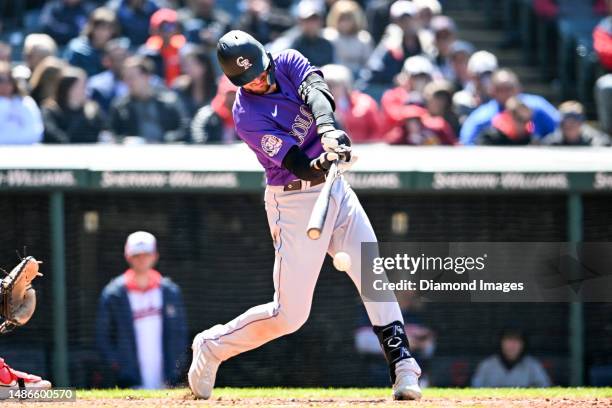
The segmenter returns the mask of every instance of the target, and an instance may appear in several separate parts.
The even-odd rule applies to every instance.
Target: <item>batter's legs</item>
[[[203,333],[202,339],[211,353],[219,360],[223,361],[243,352],[256,348],[269,341],[297,330],[305,323],[309,316],[314,290],[329,243],[337,210],[334,204],[330,204],[328,219],[320,239],[315,241],[307,239],[305,231],[309,216],[320,189],[316,187],[308,190],[289,193],[272,189],[267,190],[265,199],[269,225],[275,248],[275,260],[273,276],[275,291],[273,302],[253,307],[226,324],[215,326]]]
[[[274,278],[275,292],[273,302],[253,307],[226,324],[215,326],[197,335],[193,344],[194,357],[189,373],[190,386],[196,396],[208,398],[212,390],[217,369],[221,362],[241,353],[255,348],[269,341],[297,330],[308,318],[315,286],[326,252],[334,253],[338,250],[347,251],[353,259],[354,264],[349,273],[359,290],[360,246],[361,241],[376,241],[375,236],[366,215],[353,192],[341,178],[334,185],[326,222],[319,240],[314,241],[307,238],[305,232],[311,210],[322,186],[302,191],[288,193],[272,188],[267,189],[265,199],[269,225],[275,248]],[[401,313],[396,302],[365,302],[366,307],[391,367],[392,380],[396,385],[396,361],[405,360],[401,367],[406,367],[408,356],[408,344],[404,334]],[[418,377],[418,365],[411,359],[413,366],[410,371],[411,385]],[[391,347],[384,344],[397,344]]]
[[[362,296],[362,300],[386,358],[389,364],[389,369],[394,399],[419,399],[421,395],[418,381],[421,371],[416,361],[410,355],[408,340],[405,333],[402,315],[397,301],[369,301]],[[361,242],[378,242],[372,226],[356,195],[350,187],[343,179],[338,184],[342,187],[342,194],[335,194],[336,200],[341,201],[329,248],[329,252],[332,257],[338,252],[347,252],[351,259],[351,266],[347,272],[361,294]]]

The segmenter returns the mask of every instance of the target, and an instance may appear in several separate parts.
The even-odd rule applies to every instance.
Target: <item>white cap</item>
[[[475,75],[479,75],[488,72],[492,72],[498,69],[498,61],[496,57],[491,53],[487,51],[476,51],[470,58],[468,62],[468,71]]]
[[[320,17],[323,15],[324,11],[320,3],[314,0],[302,0],[297,4],[296,14],[299,19],[307,19],[314,16],[318,16]]]
[[[433,76],[435,69],[433,65],[430,60],[423,56],[417,55],[418,56],[413,56],[406,59],[403,66],[403,72],[404,72],[410,75],[426,74],[427,75]]]
[[[437,15],[432,18],[430,25],[431,30],[435,33],[442,31],[456,32],[457,30],[456,24],[454,22],[450,17],[442,15]]]
[[[433,15],[437,15],[441,14],[442,10],[441,3],[437,0],[413,0],[413,2],[417,10],[420,11],[426,8],[430,9]]]
[[[343,65],[337,64],[329,64],[320,68],[323,74],[326,81],[330,84],[340,84],[348,89],[352,89],[353,79],[353,75],[349,68]]]
[[[134,255],[146,253],[153,253],[157,252],[156,238],[152,234],[148,232],[142,231],[138,231],[129,235],[126,241],[124,252],[126,257],[134,256]]]
[[[391,5],[390,12],[390,16],[392,19],[396,19],[400,18],[405,15],[415,16],[416,12],[416,8],[412,2],[407,0],[398,0]]]

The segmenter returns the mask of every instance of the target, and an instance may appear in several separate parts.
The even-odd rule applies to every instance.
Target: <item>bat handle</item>
[[[312,240],[316,240],[320,238],[327,214],[331,192],[331,189],[338,174],[337,170],[338,160],[334,160],[331,165],[324,185],[313,207],[312,212],[307,227],[307,236]]]
[[[321,234],[321,229],[316,227],[312,227],[307,230],[307,236],[312,240],[317,240],[320,238]]]

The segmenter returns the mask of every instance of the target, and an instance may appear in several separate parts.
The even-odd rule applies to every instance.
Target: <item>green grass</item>
[[[475,398],[612,398],[612,387],[604,388],[556,388],[510,389],[480,389],[468,388],[464,389],[450,388],[429,388],[424,391],[424,398],[464,399]],[[214,390],[213,398],[234,399],[259,398],[297,399],[346,398],[386,398],[390,396],[390,389],[386,388],[219,388]],[[99,390],[78,390],[77,395],[78,399],[133,398],[141,399],[152,398],[175,398],[179,399],[189,395],[189,390],[185,388],[166,390],[129,390],[121,389]]]

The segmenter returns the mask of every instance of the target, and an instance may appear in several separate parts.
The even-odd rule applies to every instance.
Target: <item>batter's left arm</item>
[[[334,127],[335,122],[334,117],[335,104],[333,96],[327,84],[320,74],[313,72],[306,77],[300,85],[298,91],[301,98],[310,109],[314,117],[319,135],[321,135],[320,128],[327,126]]]
[[[334,99],[328,86],[322,76],[315,72],[311,72],[302,82],[298,88],[298,92],[303,101],[309,106],[315,120],[318,135],[321,137],[321,141],[325,151],[339,154],[340,158],[345,161],[350,161],[350,152],[351,140],[343,130],[336,130],[334,116],[335,104]]]

